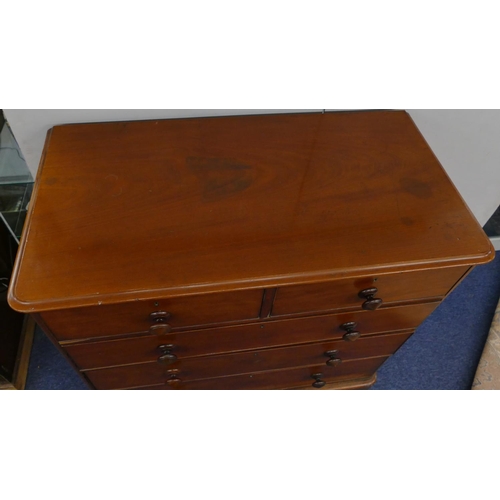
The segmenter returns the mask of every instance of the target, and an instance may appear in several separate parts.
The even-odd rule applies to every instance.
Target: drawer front
[[[272,311],[272,316],[280,316],[299,313],[316,312],[348,308],[361,308],[365,299],[359,298],[359,294],[363,289],[378,288],[377,298],[381,298],[386,303],[397,302],[421,299],[444,297],[463,276],[468,271],[469,267],[450,268],[382,275],[375,275],[354,279],[347,279],[318,284],[293,286],[280,288],[277,292]]]
[[[163,383],[171,378],[185,382],[243,374],[251,374],[263,371],[287,369],[304,366],[319,366],[340,368],[344,362],[358,359],[391,355],[410,337],[411,333],[384,335],[367,338],[355,343],[339,341],[327,342],[290,347],[247,352],[229,355],[184,359],[165,366],[157,362],[104,369],[86,372],[87,376],[96,387],[108,389],[153,385]]]
[[[382,357],[346,362],[336,369],[322,366],[322,365],[270,372],[265,372],[215,379],[186,382],[180,382],[176,384],[159,384],[149,387],[143,387],[144,389],[187,390],[258,390],[291,389],[305,387],[311,387],[315,381],[313,375],[321,373],[321,380],[327,383],[340,382],[344,380],[363,379],[370,377],[377,371],[388,358]]]
[[[41,314],[42,319],[59,341],[64,341],[95,338],[147,331],[154,323],[150,316],[154,312],[166,312],[170,314],[164,322],[173,329],[200,326],[244,320],[258,319],[262,302],[263,290],[247,290],[245,291],[216,294],[208,294],[200,296],[180,297],[169,300],[130,302],[132,303],[47,312]]]
[[[341,339],[347,334],[341,325],[351,322],[356,322],[356,330],[361,333],[361,338],[367,335],[402,330],[413,330],[432,313],[439,303],[423,304],[382,309],[374,313],[365,311],[344,313],[336,315],[273,321],[249,325],[175,333],[164,335],[151,335],[127,339],[95,342],[62,346],[80,369],[92,369],[155,361],[162,355],[161,345],[173,345],[172,353],[180,359],[250,350]]]

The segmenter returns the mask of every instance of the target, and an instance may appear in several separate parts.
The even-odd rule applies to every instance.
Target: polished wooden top
[[[366,273],[479,263],[493,259],[494,252],[488,240],[407,113],[398,111],[317,113],[55,126],[49,133],[10,290],[10,305],[24,312],[246,288],[312,282]]]

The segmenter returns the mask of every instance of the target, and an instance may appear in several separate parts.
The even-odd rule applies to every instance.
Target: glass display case
[[[0,110],[0,389],[23,389],[25,384],[33,335],[34,325],[31,319],[12,310],[7,302],[7,292],[20,238],[26,217],[27,211],[33,188],[34,180],[8,124]]]

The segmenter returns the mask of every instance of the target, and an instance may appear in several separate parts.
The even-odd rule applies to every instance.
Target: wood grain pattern
[[[152,385],[167,380],[170,374],[175,372],[176,376],[184,382],[266,371],[286,369],[297,367],[317,365],[329,369],[327,362],[330,358],[326,353],[330,351],[336,351],[334,358],[339,361],[335,369],[339,368],[344,362],[371,357],[390,356],[411,336],[411,332],[371,337],[354,343],[339,341],[326,342],[273,349],[269,349],[226,355],[184,359],[166,366],[156,362],[151,363],[108,368],[85,372],[87,377],[99,388],[108,389],[118,388],[122,381],[127,380],[134,381],[140,385]]]
[[[278,288],[271,315],[276,316],[313,311],[325,311],[350,307],[361,307],[364,301],[358,294],[362,290],[374,287],[378,289],[377,297],[382,299],[386,305],[392,302],[419,299],[443,298],[448,293],[467,271],[470,267],[456,267],[436,270],[419,271],[382,275],[374,275],[352,279],[337,280],[325,283]]]
[[[375,371],[474,266],[494,259],[494,249],[409,116],[404,111],[345,112],[90,124],[58,126],[49,131],[9,290],[9,303],[15,310],[32,314],[53,341],[88,383],[100,389],[159,387],[169,389],[250,389],[309,388],[313,386],[364,387],[373,382]]]
[[[118,368],[112,373],[87,372],[87,376],[95,382],[97,388],[109,390],[116,389],[128,389],[164,384],[163,389],[192,390],[221,390],[284,389],[305,386],[312,386],[314,380],[311,375],[322,372],[325,382],[339,381],[343,379],[366,378],[370,376],[386,361],[387,357],[351,361],[347,361],[338,367],[332,368],[319,364],[313,366],[267,372],[263,372],[212,379],[208,379],[192,381],[183,381],[181,377],[179,382],[171,384],[165,383],[165,376],[159,373],[154,365],[142,365],[129,367]]]
[[[151,314],[158,311],[168,312],[169,316],[166,321],[174,330],[178,328],[222,323],[240,320],[258,319],[262,301],[263,294],[261,290],[247,290],[218,294],[213,294],[144,301],[136,301],[128,303],[57,311],[50,311],[42,313],[43,319],[57,339],[61,341],[102,337],[147,331],[154,324],[150,318]]]
[[[175,354],[179,359],[235,352],[342,339],[345,332],[340,326],[349,321],[354,321],[363,337],[386,332],[404,330],[413,330],[438,306],[438,302],[412,306],[388,308],[373,314],[364,311],[353,313],[287,320],[170,334],[169,335],[136,337],[128,339],[64,345],[64,350],[82,370],[154,361],[160,356],[158,345],[173,344]]]
[[[54,127],[47,145],[10,289],[10,304],[22,313],[121,302],[130,299],[154,299],[208,292],[314,282],[369,273],[450,265],[456,262],[471,265],[490,261],[494,254],[491,245],[406,112],[375,112],[280,115],[73,125]]]

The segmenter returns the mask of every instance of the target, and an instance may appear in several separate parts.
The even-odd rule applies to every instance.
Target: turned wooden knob
[[[167,384],[172,385],[176,385],[182,382],[182,381],[179,377],[179,370],[175,369],[173,369],[168,371],[169,378],[166,381]]]
[[[173,376],[167,380],[167,384],[171,385],[175,385],[180,383],[181,381],[181,379],[175,376]]]
[[[150,334],[155,335],[161,335],[170,333],[172,330],[172,326],[166,323],[157,323],[153,325],[152,325],[149,330]]]
[[[175,363],[178,359],[178,357],[172,353],[172,352],[175,347],[174,345],[170,344],[166,345],[162,345],[158,348],[162,353],[162,357],[161,355],[158,359],[159,364],[168,365]]]
[[[178,359],[176,355],[172,354],[165,354],[158,358],[158,362],[161,364],[168,365],[175,363]]]
[[[328,366],[333,367],[340,365],[342,361],[338,356],[339,354],[338,350],[333,350],[325,352],[325,356],[329,357],[330,358],[326,363]]]
[[[326,384],[327,383],[320,379],[323,375],[322,373],[319,373],[312,375],[312,378],[316,380],[315,381],[312,385],[312,387],[317,388],[323,388]]]
[[[365,301],[362,306],[363,310],[373,311],[379,308],[383,303],[383,299],[373,297],[378,293],[378,288],[370,288],[361,291],[358,295],[360,298],[365,299]]]
[[[334,367],[335,367],[341,364],[342,362],[342,360],[337,358],[331,358],[326,362],[327,366]]]
[[[154,324],[150,328],[150,333],[156,335],[168,334],[172,331],[172,327],[166,322],[171,316],[169,312],[163,311],[156,311],[150,314],[150,319]]]
[[[353,322],[347,322],[339,327],[347,332],[342,338],[346,341],[355,341],[359,339],[361,335],[361,333],[360,332],[355,330],[357,326],[357,323]]]
[[[171,315],[169,312],[163,311],[156,311],[150,314],[150,320],[156,323],[161,323],[165,322],[169,319]]]

